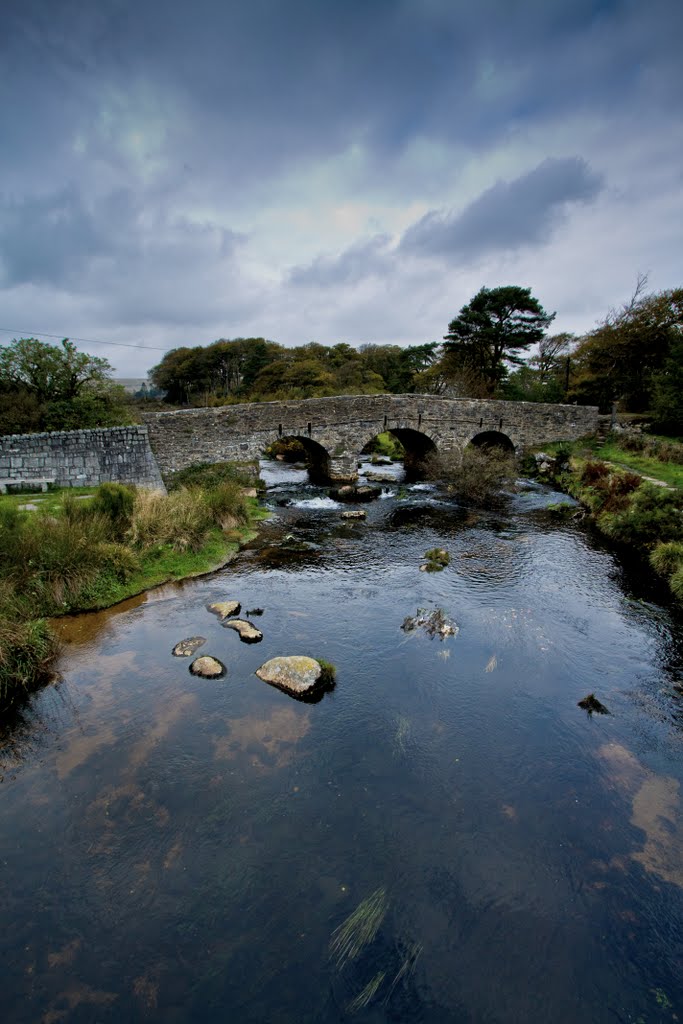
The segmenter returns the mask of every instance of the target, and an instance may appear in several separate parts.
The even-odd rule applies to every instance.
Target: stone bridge
[[[388,431],[399,439],[406,451],[406,466],[416,466],[432,451],[447,451],[475,444],[497,443],[520,454],[526,447],[560,440],[573,440],[597,431],[598,413],[597,407],[575,406],[490,400],[448,399],[425,395],[376,395],[370,396],[343,396],[292,401],[248,404],[144,414],[152,450],[164,477],[198,462],[241,461],[259,459],[265,448],[278,439],[297,438],[307,450],[310,465],[319,477],[334,481],[351,481],[357,478],[357,464],[361,451],[377,434]]]

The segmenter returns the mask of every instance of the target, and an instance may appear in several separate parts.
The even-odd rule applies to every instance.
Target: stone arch
[[[380,433],[390,433],[402,444],[405,452],[404,465],[407,473],[417,475],[421,473],[426,458],[437,450],[436,442],[427,434],[414,428],[395,427],[388,426],[380,430],[367,440],[361,451]]]
[[[467,444],[474,447],[491,448],[496,448],[511,453],[515,453],[515,445],[508,435],[501,431],[491,430],[483,431],[473,436]]]
[[[269,442],[269,444],[278,441],[289,441],[294,440],[300,443],[305,452],[305,459],[311,481],[325,483],[329,481],[330,475],[330,456],[326,448],[318,442],[304,434],[283,433],[278,435]]]

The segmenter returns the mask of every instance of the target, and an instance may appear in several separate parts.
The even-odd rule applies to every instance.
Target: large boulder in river
[[[222,677],[226,672],[226,668],[219,660],[209,656],[202,656],[194,660],[190,666],[190,672],[195,675],[212,679]]]
[[[207,610],[218,616],[222,620],[240,614],[241,606],[239,601],[229,601],[217,602],[207,605]]]
[[[334,686],[333,669],[329,666],[323,666],[315,659],[305,656],[283,656],[270,659],[256,670],[256,676],[299,700],[319,700],[325,690]]]
[[[263,637],[263,633],[251,623],[246,620],[236,619],[231,619],[223,622],[223,626],[235,630],[238,634],[241,640],[247,643],[256,643],[261,641]]]

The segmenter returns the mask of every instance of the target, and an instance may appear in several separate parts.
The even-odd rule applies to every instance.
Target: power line
[[[32,337],[41,337],[56,338],[61,340],[66,337],[70,340],[86,344],[95,344],[129,348],[152,351],[159,351],[166,352],[167,348],[156,347],[130,343],[114,342],[105,342],[100,340],[79,338],[63,334],[51,334],[46,332],[26,331],[18,331],[4,328],[0,328],[0,333],[5,333],[25,338]]]

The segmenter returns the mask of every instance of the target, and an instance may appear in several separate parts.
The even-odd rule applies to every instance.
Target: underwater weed
[[[403,978],[409,976],[414,972],[416,964],[423,950],[423,946],[418,943],[413,943],[408,946],[406,954],[402,964],[391,984],[384,1000],[384,1005],[387,1005],[395,989]]]
[[[355,1013],[369,1004],[376,994],[382,983],[385,977],[385,972],[381,971],[374,976],[354,999],[349,1003],[347,1008],[350,1013]]]
[[[366,945],[374,940],[388,908],[388,904],[385,888],[378,888],[370,896],[366,897],[340,926],[333,932],[329,946],[331,955],[339,969],[343,968],[347,961],[355,959]]]

